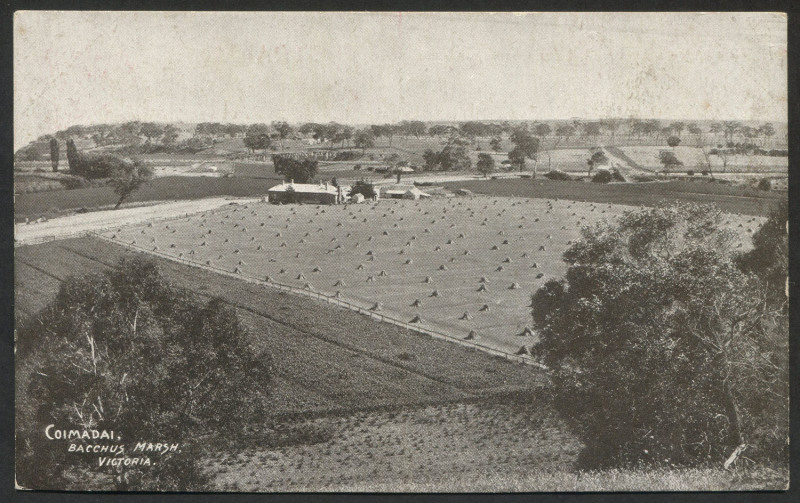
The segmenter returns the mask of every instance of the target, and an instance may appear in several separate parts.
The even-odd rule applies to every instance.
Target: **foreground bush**
[[[91,489],[140,490],[177,490],[202,487],[204,479],[196,451],[204,436],[215,434],[233,438],[264,419],[271,382],[270,358],[255,354],[248,345],[247,334],[233,310],[218,299],[201,306],[163,282],[154,263],[140,258],[124,260],[116,270],[64,281],[54,301],[18,331],[17,361],[17,482],[27,488],[69,490],[71,477],[78,477],[77,488],[87,489],[87,474]],[[109,443],[123,443],[127,455],[132,457],[135,442],[179,442],[180,451],[157,456],[156,464],[145,468],[99,467],[97,456],[68,454],[68,442],[48,440],[43,433],[49,423],[64,429],[114,430],[123,440]],[[77,445],[94,443],[90,440],[74,440]]]
[[[776,296],[766,278],[776,276],[772,268],[761,266],[743,270],[735,251],[733,233],[720,227],[722,212],[711,206],[676,205],[626,212],[616,224],[602,223],[583,230],[583,238],[564,253],[564,259],[570,266],[563,281],[550,280],[532,296],[533,317],[542,341],[538,351],[552,371],[554,401],[586,446],[580,460],[584,467],[631,466],[641,463],[676,465],[722,464],[738,446],[744,446],[749,459],[784,462],[788,439],[788,320],[785,297]],[[746,263],[770,262],[789,255],[786,248],[758,254]]]

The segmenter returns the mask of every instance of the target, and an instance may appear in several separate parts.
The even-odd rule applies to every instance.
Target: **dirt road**
[[[161,202],[151,205],[115,210],[99,211],[57,218],[40,222],[22,223],[15,225],[15,244],[28,244],[51,239],[64,238],[80,234],[89,231],[94,231],[157,219],[178,217],[185,214],[191,214],[212,209],[232,203],[246,203],[260,200],[260,198],[245,198],[217,197],[190,201],[177,201]]]

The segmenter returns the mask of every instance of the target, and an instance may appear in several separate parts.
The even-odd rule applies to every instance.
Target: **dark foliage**
[[[17,396],[22,397],[17,408],[17,482],[26,487],[40,489],[69,489],[71,478],[91,475],[100,489],[143,490],[202,490],[204,479],[195,450],[205,434],[235,437],[263,419],[268,411],[267,398],[271,385],[271,364],[268,356],[255,354],[249,346],[246,331],[231,308],[217,298],[201,306],[163,281],[154,262],[136,257],[123,260],[115,270],[64,281],[54,301],[18,330],[17,365]],[[136,441],[164,441],[181,443],[180,451],[158,457],[156,466],[144,468],[100,468],[96,456],[67,455],[67,443],[47,440],[42,432],[49,423],[65,428],[113,430],[121,436],[129,456]]]

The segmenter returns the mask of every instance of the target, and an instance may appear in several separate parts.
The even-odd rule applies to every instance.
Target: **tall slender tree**
[[[57,172],[59,163],[59,147],[57,139],[54,137],[52,137],[49,142],[50,146],[50,154],[52,169],[53,172]]]

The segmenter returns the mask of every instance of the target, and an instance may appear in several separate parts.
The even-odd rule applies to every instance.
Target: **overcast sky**
[[[529,14],[445,13],[180,13],[108,12],[18,12],[14,19],[15,147],[69,125],[128,121],[306,122],[379,123],[403,120],[538,119],[625,117],[786,121],[787,112],[787,28],[785,15],[764,13],[652,14],[533,13]]]

